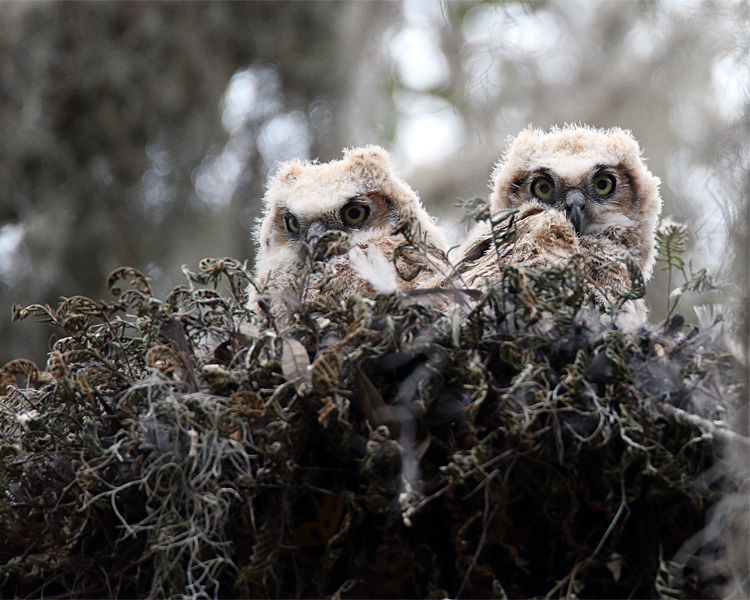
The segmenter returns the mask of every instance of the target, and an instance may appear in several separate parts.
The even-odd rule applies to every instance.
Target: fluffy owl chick
[[[379,277],[371,271],[383,268],[382,281],[395,280],[400,290],[423,287],[438,276],[441,254],[448,247],[443,234],[425,210],[417,194],[393,172],[387,152],[376,145],[344,151],[344,159],[325,163],[291,161],[284,164],[270,181],[264,198],[265,214],[258,231],[259,247],[256,263],[256,275],[261,293],[278,298],[284,295],[300,299],[315,299],[321,294],[342,302],[354,293],[367,298],[375,295]],[[312,252],[317,241],[330,232],[335,232],[345,247],[324,258],[324,265],[309,277]],[[438,250],[433,255],[410,248],[397,249],[405,240],[404,232]],[[363,255],[373,258],[367,278],[356,267],[363,263]],[[257,308],[258,290],[249,286],[249,308]],[[278,315],[283,303],[271,301],[272,311]],[[353,266],[348,247],[354,251],[357,264]]]
[[[493,214],[505,209],[517,209],[515,238],[502,253],[502,261],[532,266],[550,263],[578,254],[583,255],[592,278],[600,285],[614,289],[623,289],[627,284],[627,274],[623,268],[612,268],[609,264],[624,255],[629,256],[640,269],[645,280],[650,277],[655,259],[655,227],[662,203],[658,191],[659,179],[651,174],[646,167],[638,144],[629,132],[618,128],[605,130],[570,125],[547,132],[528,128],[515,138],[493,172],[490,202]],[[478,285],[496,275],[498,270],[497,253],[493,245],[489,225],[480,223],[462,246],[459,259],[467,285]]]

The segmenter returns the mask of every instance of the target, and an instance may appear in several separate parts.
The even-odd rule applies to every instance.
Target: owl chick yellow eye
[[[298,234],[300,231],[300,227],[299,223],[297,219],[294,215],[287,213],[285,216],[286,227],[289,232],[293,234]]]
[[[547,200],[552,196],[554,189],[553,183],[547,178],[541,177],[534,180],[531,187],[532,194],[537,198],[541,200]]]
[[[593,183],[593,187],[596,194],[601,196],[605,196],[611,194],[614,190],[615,186],[615,182],[613,177],[609,175],[599,175],[594,179]]]
[[[357,204],[355,205],[349,205],[345,207],[342,212],[342,215],[344,222],[350,225],[358,225],[363,223],[367,218],[369,214],[369,208],[366,206]]]

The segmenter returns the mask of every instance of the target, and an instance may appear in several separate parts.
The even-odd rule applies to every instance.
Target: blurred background
[[[629,128],[640,142],[651,170],[662,179],[663,215],[688,224],[693,236],[690,251],[695,268],[705,266],[736,284],[745,280],[736,257],[746,258],[748,166],[749,7],[747,1],[695,2],[689,0],[510,2],[372,1],[354,2],[2,2],[0,18],[0,364],[21,356],[43,364],[55,331],[34,322],[11,323],[11,304],[52,303],[75,294],[107,299],[106,278],[116,266],[134,266],[149,275],[160,298],[183,280],[181,264],[194,269],[201,258],[229,256],[253,261],[253,229],[265,183],[280,161],[295,158],[327,160],[339,158],[342,148],[377,142],[392,152],[395,169],[416,189],[456,244],[471,225],[457,207],[458,198],[487,197],[490,172],[508,139],[530,123],[538,127],[574,122]],[[666,276],[657,271],[647,297],[654,321],[666,314]],[[681,312],[693,318],[688,304]]]

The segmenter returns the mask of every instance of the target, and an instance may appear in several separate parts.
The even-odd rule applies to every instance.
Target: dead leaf
[[[306,393],[312,386],[312,374],[309,368],[310,363],[307,351],[303,344],[297,340],[292,338],[285,338],[283,341],[281,366],[283,375],[287,380],[295,382],[295,387],[299,393]]]
[[[354,383],[360,405],[367,419],[372,427],[375,428],[382,424],[386,425],[389,429],[391,434],[391,439],[397,439],[400,435],[400,424],[393,411],[384,401],[378,390],[372,382],[361,370],[356,370],[354,378]]]
[[[617,582],[620,580],[624,561],[622,555],[615,553],[611,555],[610,560],[606,564],[607,568],[611,573],[615,582]]]
[[[322,545],[338,532],[343,515],[344,501],[342,497],[332,495],[328,495],[323,498],[317,511],[316,522],[305,523],[295,528],[293,534],[298,545],[304,547],[317,546]]]

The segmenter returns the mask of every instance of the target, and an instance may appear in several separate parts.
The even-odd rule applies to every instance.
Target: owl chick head
[[[351,235],[352,244],[367,243],[388,234],[407,210],[438,247],[445,247],[442,235],[424,209],[417,194],[393,172],[387,152],[380,147],[371,145],[344,151],[344,159],[323,163],[292,161],[282,164],[270,181],[264,198],[265,214],[259,228],[258,271],[266,272],[301,260],[303,246],[310,245],[328,231],[343,231]]]
[[[493,211],[516,208],[527,202],[536,202],[548,209],[560,211],[566,215],[579,238],[583,240],[598,236],[617,239],[648,278],[654,263],[654,231],[662,203],[658,190],[660,180],[649,172],[642,157],[639,145],[629,132],[618,128],[604,130],[585,126],[567,125],[562,128],[553,127],[549,132],[528,128],[511,141],[506,153],[496,166],[492,178],[491,207]]]

